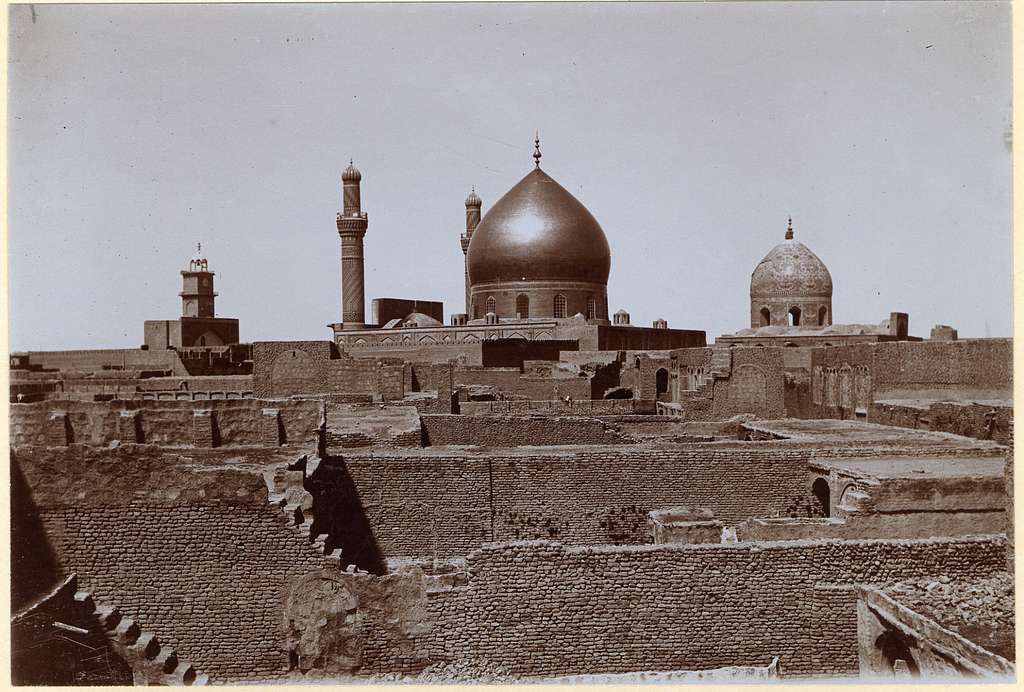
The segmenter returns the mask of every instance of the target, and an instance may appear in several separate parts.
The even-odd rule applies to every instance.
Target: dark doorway
[[[911,648],[913,641],[901,633],[894,630],[887,630],[876,639],[875,645],[881,652],[887,664],[887,669],[891,671],[898,660],[904,661],[912,677],[918,677],[920,673],[918,666],[912,655]]]
[[[790,326],[799,326],[801,318],[801,311],[799,307],[792,307],[789,311],[790,322]]]
[[[830,491],[828,481],[823,478],[817,478],[812,485],[812,493],[821,511],[821,516],[830,517]]]
[[[771,326],[771,315],[770,311],[766,306],[760,310],[761,326]]]
[[[659,368],[656,373],[656,398],[660,398],[661,395],[668,392],[669,374],[665,368]]]

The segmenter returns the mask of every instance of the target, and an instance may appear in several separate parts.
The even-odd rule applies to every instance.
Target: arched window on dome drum
[[[818,326],[826,326],[827,310],[826,306],[820,306],[818,313]]]
[[[554,318],[565,318],[566,314],[566,297],[561,294],[554,295],[553,314]]]
[[[529,318],[529,297],[523,293],[516,297],[516,309],[517,317],[521,319]]]
[[[486,300],[485,306],[486,308],[486,313],[496,313],[496,301],[493,296],[489,296]]]
[[[801,311],[799,307],[794,306],[789,310],[790,322],[790,326],[799,326],[801,317]]]
[[[771,326],[771,314],[769,308],[765,307],[760,310],[761,326]]]
[[[586,319],[596,319],[596,299],[592,296],[588,297],[586,307]]]

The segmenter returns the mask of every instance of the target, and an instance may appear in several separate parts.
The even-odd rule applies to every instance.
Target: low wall
[[[242,400],[181,401],[159,401],[137,400],[105,402],[46,401],[29,404],[12,404],[10,408],[10,444],[15,447],[38,445],[61,445],[69,443],[105,446],[116,440],[122,443],[140,442],[164,446],[193,446],[196,442],[196,412],[209,411],[213,446],[248,446],[270,444],[315,445],[322,416],[322,403],[310,400]],[[51,418],[66,413],[66,422]]]
[[[651,400],[619,399],[595,400],[585,398],[568,401],[562,400],[512,400],[471,402],[459,402],[460,413],[468,415],[482,415],[494,413],[527,412],[532,414],[549,412],[556,415],[569,414],[594,415],[654,413],[655,402]]]
[[[646,514],[652,510],[682,505],[693,510],[707,509],[728,527],[748,519],[785,512],[795,499],[811,498],[809,462],[824,458],[879,457],[903,454],[956,455],[957,450],[945,447],[908,449],[838,446],[797,446],[783,442],[737,442],[676,445],[620,445],[590,448],[460,450],[452,447],[402,451],[347,451],[342,459],[326,458],[313,480],[319,504],[342,509],[332,519],[332,531],[349,532],[351,543],[368,544],[382,556],[460,556],[490,540],[550,539],[572,544],[639,544],[651,541]]]
[[[463,415],[422,415],[421,420],[426,444],[432,446],[461,445],[478,445],[488,447],[608,444],[622,444],[634,441],[620,433],[617,427],[594,418],[563,416],[533,416]]]
[[[875,402],[868,408],[868,421],[879,424],[952,433],[977,439],[990,440],[1008,446],[1012,446],[1012,425],[1013,407],[967,402],[933,402],[926,405],[913,405],[896,402]]]
[[[549,675],[616,673],[635,670],[694,670],[728,666],[763,664],[766,655],[779,656],[783,676],[846,676],[858,674],[855,585],[937,574],[959,577],[989,576],[1002,568],[1004,541],[993,536],[952,540],[918,541],[832,541],[690,546],[572,547],[546,542],[486,546],[468,556],[470,578],[466,587],[430,595],[430,613],[437,618],[429,641],[443,657],[516,674]]]

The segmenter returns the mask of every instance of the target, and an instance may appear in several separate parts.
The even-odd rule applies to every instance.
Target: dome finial
[[[787,240],[792,240],[794,237],[792,223],[792,217],[790,216],[788,220],[788,224],[786,233],[785,238]]]
[[[535,162],[535,166],[539,169],[539,163],[542,156],[540,149],[539,138],[539,130],[535,132],[535,151],[533,155]]]

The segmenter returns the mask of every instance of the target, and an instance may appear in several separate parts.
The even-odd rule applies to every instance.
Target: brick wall
[[[984,440],[991,440],[1007,446],[1012,445],[1012,425],[1013,409],[1008,406],[995,406],[973,403],[949,402],[933,402],[926,407],[886,403],[873,403],[868,410],[868,421],[879,424],[951,433]]]
[[[365,535],[372,536],[375,550],[384,556],[459,556],[489,540],[552,539],[572,544],[635,544],[650,541],[645,515],[651,510],[680,505],[693,509],[709,509],[728,526],[750,518],[784,512],[796,497],[810,497],[809,460],[833,457],[897,456],[904,454],[955,456],[964,452],[944,446],[911,449],[796,446],[786,443],[734,442],[665,447],[622,445],[601,450],[579,449],[475,452],[440,448],[402,452],[351,452],[322,464],[315,479],[322,485],[318,501],[333,506],[363,506],[358,518],[366,523]]]
[[[478,445],[488,447],[498,447],[597,444],[619,444],[633,442],[618,431],[617,427],[593,418],[561,416],[441,415],[425,415],[421,417],[426,444],[435,446],[456,445]]]
[[[429,603],[437,621],[431,633],[439,654],[454,660],[473,659],[480,667],[536,675],[714,668],[733,665],[761,665],[778,654],[782,675],[855,675],[858,671],[854,591],[825,587],[939,574],[951,576],[987,576],[1002,568],[1004,541],[990,537],[927,541],[826,541],[770,544],[631,547],[570,547],[548,542],[485,547],[468,556],[468,587],[434,594]]]
[[[811,360],[811,395],[819,417],[843,415],[833,409],[840,407],[853,408],[842,403],[844,399],[866,400],[864,404],[891,399],[935,399],[947,397],[985,399],[1011,398],[1012,394],[1012,339],[987,339],[949,342],[889,342],[855,345],[813,350]],[[841,385],[829,381],[829,373],[835,376],[845,369],[856,370],[863,368],[867,391],[861,396],[854,392],[848,397],[829,389]]]
[[[200,670],[219,682],[278,677],[287,671],[287,659],[282,644],[281,600],[291,581],[313,569],[323,569],[325,562],[279,508],[270,504],[263,474],[265,464],[286,463],[294,454],[246,452],[246,464],[229,454],[162,451],[151,447],[133,445],[112,450],[75,446],[64,450],[34,449],[17,452],[14,460],[32,490],[32,501],[64,573],[77,572],[82,588],[128,612]]]
[[[372,393],[386,400],[398,400],[404,396],[403,360],[391,358],[350,358],[339,353],[336,345],[329,341],[291,342],[254,342],[253,347],[253,395],[258,398],[268,398],[315,394],[348,393]]]
[[[211,438],[216,446],[247,446],[271,444],[315,445],[323,404],[310,400],[263,401],[247,399],[242,400],[184,401],[149,401],[141,400],[105,402],[47,401],[30,404],[12,404],[10,411],[10,442],[15,447],[52,444],[60,447],[69,443],[106,446],[115,440],[125,443],[141,442],[164,446],[208,446],[197,442],[193,435],[196,412],[210,411]],[[267,436],[268,415],[273,415],[278,434],[275,441]],[[65,414],[63,423],[56,424],[54,416]]]

